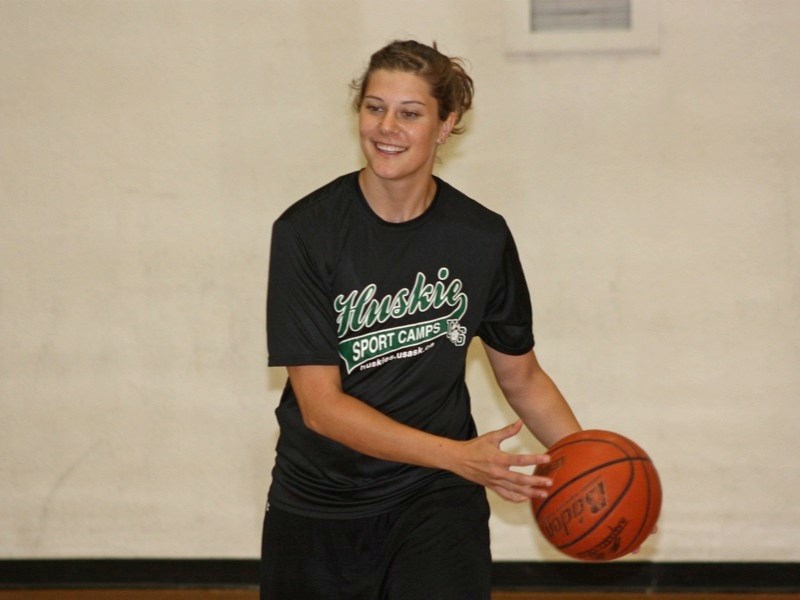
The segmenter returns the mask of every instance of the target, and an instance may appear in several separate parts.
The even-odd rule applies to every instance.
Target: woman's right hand
[[[550,460],[547,454],[510,454],[499,449],[502,442],[517,435],[523,426],[522,420],[518,421],[498,430],[492,431],[467,441],[458,442],[458,449],[455,453],[454,463],[449,470],[468,480],[491,489],[505,499],[514,502],[525,502],[535,497],[542,498],[547,497],[547,489],[553,484],[550,478],[527,474],[511,469],[547,464]]]

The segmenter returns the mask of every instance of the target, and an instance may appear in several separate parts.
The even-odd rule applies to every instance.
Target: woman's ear
[[[437,139],[437,144],[444,144],[447,140],[455,124],[457,118],[457,114],[455,112],[451,112],[448,116],[443,122],[440,132],[440,134]]]

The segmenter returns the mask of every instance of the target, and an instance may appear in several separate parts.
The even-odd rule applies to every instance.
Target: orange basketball
[[[532,499],[532,510],[539,529],[550,543],[563,553],[573,558],[589,561],[606,561],[619,558],[638,548],[652,531],[660,513],[662,494],[658,473],[646,452],[630,439],[613,432],[598,430],[586,430],[568,436],[560,440],[547,451],[551,459],[548,464],[536,466],[534,474],[551,477],[554,482],[546,499]]]

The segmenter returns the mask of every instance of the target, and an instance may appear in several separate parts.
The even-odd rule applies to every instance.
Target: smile
[[[381,152],[385,153],[396,154],[405,151],[406,148],[387,144],[376,143],[373,145]]]

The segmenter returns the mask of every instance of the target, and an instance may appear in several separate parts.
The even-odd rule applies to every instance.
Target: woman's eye
[[[419,117],[419,113],[418,113],[411,111],[405,111],[403,114],[404,118],[411,119],[415,119]]]
[[[382,107],[373,105],[365,105],[365,109],[366,111],[374,114],[379,113],[382,111]]]

